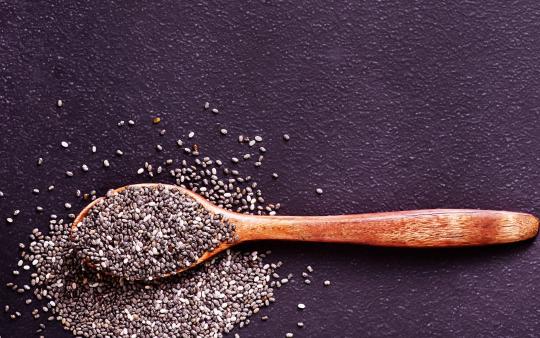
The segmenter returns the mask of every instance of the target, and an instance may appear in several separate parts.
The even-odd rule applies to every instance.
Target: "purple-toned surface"
[[[61,214],[64,201],[75,201],[74,190],[96,188],[102,194],[109,188],[142,180],[134,173],[143,161],[155,158],[182,158],[173,141],[193,129],[204,154],[227,159],[241,150],[233,138],[240,133],[261,134],[269,151],[261,170],[245,165],[259,178],[268,200],[282,201],[286,214],[329,214],[441,207],[506,209],[540,213],[540,133],[538,122],[540,115],[540,6],[537,1],[469,1],[464,3],[407,1],[399,5],[367,1],[331,2],[296,1],[202,2],[188,1],[124,2],[115,5],[75,1],[63,2],[1,1],[0,16],[0,189],[8,195],[0,201],[0,283],[10,280],[18,244],[35,225],[44,229],[46,217],[32,211],[38,203]],[[538,272],[539,245],[535,242],[508,246],[460,250],[409,251],[347,246],[281,243],[267,244],[285,264],[282,273],[293,272],[297,279],[278,291],[276,304],[263,312],[271,318],[266,323],[255,317],[247,328],[236,331],[244,337],[280,337],[290,330],[297,337],[358,337],[363,336],[522,337],[539,335]],[[38,325],[27,316],[31,308],[18,301],[18,308],[26,308],[26,316],[15,323],[0,314],[1,337],[32,337]],[[90,175],[65,178],[63,171],[76,168],[84,161],[92,167]],[[305,286],[298,277],[308,263],[315,268],[312,286]],[[168,133],[161,138],[149,121],[158,112]],[[57,323],[47,325],[47,337],[68,337]],[[4,219],[15,207],[23,210],[14,225],[5,225]],[[51,182],[58,187],[53,194],[31,195],[32,187],[44,190]],[[222,113],[216,116],[201,111],[205,100],[218,107]],[[136,119],[136,129],[116,128],[117,121]],[[0,304],[16,298],[2,286]],[[158,142],[166,146],[165,154],[155,155],[154,145]],[[219,125],[229,129],[228,142],[219,135]],[[105,157],[113,162],[109,171],[99,165]],[[59,149],[61,139],[73,142],[68,150]],[[114,157],[116,147],[127,152],[121,160]],[[99,146],[96,156],[88,153],[90,143]],[[287,145],[280,138],[285,131],[292,136]],[[295,309],[298,301],[308,306],[302,313]],[[46,160],[39,169],[34,163],[40,155]],[[55,107],[57,98],[66,102],[62,110]],[[321,286],[325,278],[333,281],[330,289]],[[322,197],[314,193],[317,186],[325,189]],[[305,329],[296,329],[297,320],[305,322]],[[274,182],[269,175],[275,171],[281,176]]]

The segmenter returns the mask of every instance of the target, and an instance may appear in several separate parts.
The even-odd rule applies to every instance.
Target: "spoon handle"
[[[239,215],[235,221],[240,241],[269,239],[347,243],[395,247],[449,247],[470,246],[516,242],[534,237],[538,233],[539,220],[533,215],[515,212],[465,209],[434,209],[430,210],[403,211],[366,214],[331,216],[261,216]]]

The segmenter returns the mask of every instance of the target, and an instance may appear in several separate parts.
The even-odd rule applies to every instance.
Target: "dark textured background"
[[[506,209],[540,213],[540,133],[537,125],[540,115],[540,6],[537,1],[500,1],[405,1],[400,4],[366,1],[224,1],[220,3],[201,1],[128,1],[113,5],[79,1],[60,2],[0,1],[0,189],[8,195],[0,201],[0,283],[10,280],[19,241],[25,241],[32,227],[44,227],[48,212],[62,213],[64,201],[75,201],[74,189],[97,189],[101,195],[108,188],[142,180],[135,172],[146,159],[182,158],[173,141],[193,129],[204,153],[222,159],[241,152],[234,138],[240,133],[261,134],[269,151],[264,165],[259,171],[247,164],[246,170],[258,178],[268,200],[283,202],[283,214],[329,214],[441,207]],[[280,337],[290,330],[300,337],[414,336],[505,337],[539,336],[538,273],[539,245],[535,242],[508,246],[460,250],[409,251],[347,246],[280,243],[261,246],[274,248],[275,258],[285,260],[283,271],[299,274],[308,263],[316,269],[311,287],[295,280],[277,292],[278,303],[263,312],[271,317],[268,323],[255,318],[248,328],[237,331],[245,337]],[[1,337],[31,337],[38,324],[29,319],[27,310],[24,318],[14,323],[0,315]],[[62,174],[85,161],[91,166],[91,172],[68,179]],[[149,119],[159,113],[168,134],[161,137]],[[5,225],[4,219],[15,207],[24,210],[13,225]],[[47,337],[67,337],[57,323],[49,325]],[[52,182],[58,187],[54,192],[32,196],[32,187],[44,189]],[[207,99],[223,113],[216,116],[201,111]],[[116,128],[118,120],[136,119],[136,128]],[[0,302],[14,302],[15,296],[1,287]],[[99,165],[104,157],[113,161],[109,171]],[[230,130],[225,140],[217,134],[221,125]],[[33,212],[37,204],[48,208],[43,216]],[[112,155],[117,147],[127,153],[121,160]],[[153,147],[160,142],[167,150],[158,156]],[[61,140],[73,142],[67,151],[58,147]],[[89,155],[90,143],[99,146],[97,155]],[[300,300],[308,306],[302,313],[295,309]],[[280,138],[284,131],[292,136],[287,145]],[[43,155],[46,164],[38,168],[34,162]],[[300,319],[307,325],[302,331],[294,326]],[[66,102],[62,110],[55,107],[57,98]],[[320,186],[326,191],[320,198],[313,190]],[[274,170],[281,175],[276,182],[269,177]],[[321,286],[324,279],[332,280],[332,288]]]

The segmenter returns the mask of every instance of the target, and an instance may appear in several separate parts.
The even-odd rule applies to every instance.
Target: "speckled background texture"
[[[0,200],[0,283],[13,280],[11,273],[17,258],[17,244],[35,227],[45,228],[48,213],[64,214],[63,203],[69,201],[81,208],[74,195],[75,189],[104,191],[113,187],[143,180],[134,172],[147,160],[183,157],[173,143],[193,129],[203,155],[226,159],[243,151],[235,139],[239,133],[263,135],[268,152],[263,167],[257,170],[249,163],[242,166],[258,180],[267,200],[283,202],[282,214],[335,214],[439,207],[502,209],[540,213],[540,127],[540,4],[536,1],[404,1],[400,3],[365,1],[127,1],[111,4],[95,1],[0,1],[0,188],[7,196]],[[293,272],[297,278],[277,292],[277,304],[263,311],[271,319],[262,323],[258,315],[247,328],[235,331],[246,337],[282,337],[291,330],[298,337],[532,337],[540,335],[539,274],[540,245],[534,241],[515,245],[457,250],[396,250],[348,246],[265,242],[256,247],[272,248],[275,258],[284,260],[283,273]],[[33,337],[38,324],[29,317],[30,308],[1,286],[0,305],[11,303],[26,309],[23,318],[15,322],[0,314],[1,337]],[[306,287],[298,277],[308,263],[314,267],[313,284]],[[68,337],[58,323],[50,323],[46,331],[46,337]],[[168,133],[161,137],[150,120],[157,114]],[[45,189],[50,183],[57,185],[55,192],[32,196],[32,188]],[[22,210],[14,224],[6,225],[4,220],[16,207]],[[202,111],[205,100],[221,110],[218,116]],[[118,121],[132,119],[138,123],[133,129],[115,127]],[[76,169],[85,161],[92,169],[85,177]],[[67,151],[60,148],[61,139],[73,143]],[[164,144],[165,151],[158,155],[154,149],[156,143]],[[106,157],[113,163],[107,171],[100,164]],[[116,147],[127,153],[120,159],[113,156]],[[36,204],[47,208],[42,216],[34,212]],[[67,180],[63,172],[75,169],[76,176]],[[285,131],[292,136],[287,145],[280,137]],[[295,309],[298,301],[307,304],[303,313]],[[35,166],[38,156],[46,158],[43,167]],[[217,130],[227,128],[230,134],[223,139]],[[93,143],[99,152],[92,156],[88,150]],[[57,98],[66,102],[60,110],[55,106]],[[330,289],[322,286],[325,279],[333,281]],[[305,322],[305,329],[296,328],[297,320]],[[272,171],[280,174],[279,180],[271,180]],[[315,194],[316,187],[324,188],[323,196]]]

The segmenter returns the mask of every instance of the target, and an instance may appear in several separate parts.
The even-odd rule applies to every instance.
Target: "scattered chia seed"
[[[212,111],[214,114],[218,114],[219,112],[220,111],[216,108],[213,108]]]
[[[66,209],[71,209],[72,205],[70,203],[66,203],[64,204],[65,208]]]
[[[274,179],[276,179],[280,176],[276,173],[272,173],[272,178]]]
[[[290,338],[294,337],[294,334],[289,332],[290,333],[287,333],[286,332],[285,337]]]
[[[220,132],[222,135],[226,135],[228,133],[227,129],[222,128],[221,130],[220,128]]]
[[[304,323],[302,322],[298,322],[297,325],[299,328],[303,328],[304,327]]]
[[[254,140],[257,142],[262,142],[263,140],[263,138],[262,137],[257,135],[257,136],[254,137]]]
[[[330,286],[331,284],[332,283],[328,280],[325,280],[323,284],[325,285],[323,286]]]
[[[306,268],[307,271],[311,273],[315,270],[313,269],[309,264]]]
[[[6,222],[10,224],[13,223],[14,219],[13,221],[13,218],[9,217],[7,219],[6,217]]]
[[[156,144],[156,150],[158,151],[162,151],[163,149],[163,147],[162,146],[158,144],[157,146]]]
[[[59,107],[59,108],[63,106],[63,101],[59,99],[58,101],[57,99],[57,107]]]
[[[72,171],[66,171],[66,173],[65,173],[67,177],[72,177],[74,175]]]
[[[61,145],[63,148],[67,148],[69,147],[69,143],[65,141],[63,141],[62,140]]]
[[[82,164],[81,168],[83,172],[87,172],[89,171],[89,167],[85,164]]]
[[[48,191],[50,191],[54,190],[55,186],[54,185],[50,185],[48,188]]]
[[[204,109],[209,109],[210,105],[210,103],[209,102],[205,102],[204,107]]]
[[[119,121],[117,125],[119,126],[117,127],[121,127],[125,125],[125,121],[124,120],[120,120],[122,121]]]
[[[285,141],[289,141],[290,140],[290,136],[288,134],[284,134],[283,136],[283,140]]]
[[[137,174],[139,174],[140,175],[144,173],[144,168],[140,168],[137,170]]]
[[[33,194],[37,194],[36,195],[40,193],[40,190],[36,188],[35,188],[32,190]]]
[[[319,188],[317,188],[316,191],[316,193],[320,195],[323,194],[323,189]]]
[[[73,241],[70,222],[51,214],[48,234],[43,234],[35,228],[32,232],[30,245],[19,244],[22,259],[35,267],[29,271],[31,265],[21,263],[21,278],[31,274],[30,280],[22,287],[10,284],[16,293],[32,289],[37,299],[46,302],[31,311],[32,318],[51,321],[58,320],[67,330],[80,337],[221,337],[237,326],[242,327],[249,324],[249,317],[274,301],[272,273],[282,264],[264,264],[262,260],[267,255],[254,252],[243,253],[228,251],[218,257],[180,275],[149,283],[134,282],[123,279],[114,279],[90,269],[80,263],[81,254],[84,250],[78,241]],[[166,168],[179,185],[197,192],[220,207],[239,212],[258,214],[275,214],[280,204],[266,204],[256,182],[234,170],[222,167],[222,161],[192,156],[195,165],[183,160],[178,168]],[[88,238],[103,241],[95,246],[108,243],[115,247],[131,243],[133,247],[143,240],[147,245],[140,251],[155,249],[153,241],[186,244],[178,240],[178,236],[186,236],[194,230],[192,247],[186,246],[180,254],[196,254],[201,246],[200,241],[212,245],[217,238],[207,236],[213,228],[208,231],[204,216],[200,222],[196,218],[182,225],[186,228],[176,237],[164,238],[175,235],[181,223],[174,218],[175,228],[168,233],[162,230],[154,234],[152,230],[137,234],[124,229],[115,235],[108,231]],[[170,209],[156,202],[156,206],[138,206],[141,210],[148,208],[157,220],[170,221],[164,218],[167,214],[174,215],[179,209]],[[155,219],[149,219],[147,223],[134,221],[128,214],[126,225],[134,222],[148,229],[156,229]],[[106,219],[123,221],[126,215],[111,209]],[[152,171],[152,165],[147,163],[141,171],[148,170],[150,176],[162,169],[159,162],[153,165],[158,168]],[[144,258],[169,261],[162,257],[151,255]],[[93,190],[85,197],[95,199],[97,193]],[[132,256],[129,263],[137,262],[140,257]],[[227,222],[220,219],[213,220],[222,225]],[[169,247],[161,246],[167,256]],[[189,212],[175,216],[189,217]],[[222,169],[226,179],[219,178]],[[46,329],[41,322],[38,331]],[[217,242],[228,240],[223,235]],[[160,269],[164,266],[162,262],[154,269]],[[115,251],[106,247],[107,254]],[[19,314],[11,314],[15,320]],[[193,149],[193,154],[198,153],[198,149]],[[69,218],[74,218],[75,214],[69,214]],[[20,270],[13,270],[16,276]],[[92,152],[97,152],[93,145]],[[202,228],[196,227],[202,223]]]
[[[231,160],[233,163],[238,163],[239,161],[239,159],[235,157],[232,157]]]
[[[106,168],[108,168],[110,165],[109,161],[106,159],[104,160],[103,161],[103,166]]]
[[[192,130],[190,133],[189,131],[188,138],[190,139],[194,137],[195,134]]]
[[[97,151],[97,147],[96,146],[92,146],[91,148],[91,152],[94,153],[98,152]]]
[[[43,164],[43,158],[39,157],[37,161],[37,165],[39,166]]]
[[[298,309],[302,310],[305,309],[306,306],[304,305],[306,304],[300,303],[297,305]]]
[[[122,156],[123,154],[123,152],[122,151],[118,149],[117,151],[116,149],[116,155],[118,156]]]
[[[21,210],[17,209],[13,211],[13,216],[15,216],[19,215],[20,211]]]
[[[128,124],[131,126],[135,125],[135,122],[132,120],[128,120]]]

